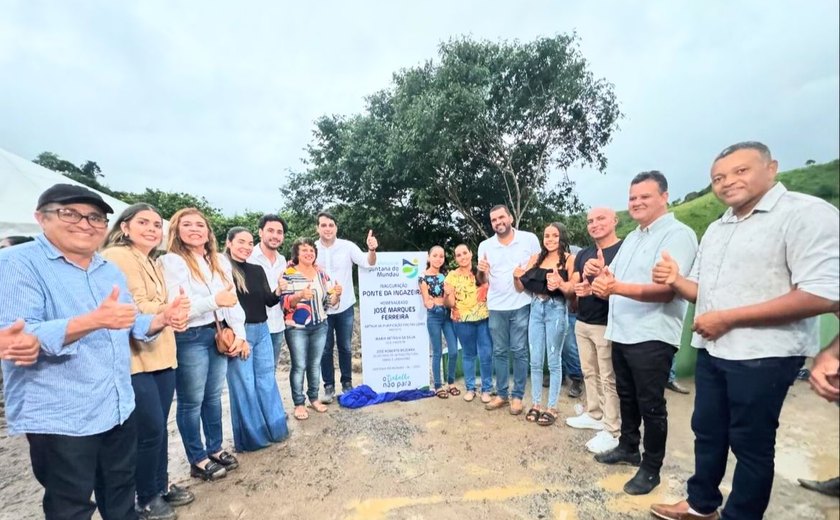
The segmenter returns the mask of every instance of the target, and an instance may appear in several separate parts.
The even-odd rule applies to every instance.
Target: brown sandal
[[[449,397],[449,393],[447,389],[441,388],[436,390],[436,395],[437,397],[442,399],[446,399]]]
[[[453,386],[449,386],[448,391],[450,395],[454,396],[458,396],[462,393],[461,392],[457,387]]]
[[[541,409],[534,407],[530,408],[525,417],[526,421],[531,422],[536,422],[539,420],[541,413]]]
[[[557,417],[556,418],[556,413],[553,409],[549,409],[541,413],[536,423],[541,426],[549,426],[553,425],[556,421]]]

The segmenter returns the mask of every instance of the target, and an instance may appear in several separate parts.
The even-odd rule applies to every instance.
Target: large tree
[[[307,170],[293,174],[284,189],[293,210],[310,213],[329,207],[343,217],[345,233],[360,240],[369,226],[378,230],[382,244],[390,248],[421,247],[458,240],[477,241],[488,235],[487,210],[499,202],[510,207],[517,226],[539,229],[546,221],[578,213],[583,209],[565,172],[572,164],[590,165],[603,172],[607,162],[602,150],[610,140],[620,114],[611,84],[592,75],[574,36],[560,35],[524,43],[475,41],[463,37],[440,45],[439,60],[395,73],[391,87],[368,97],[365,113],[352,116],[325,116],[316,121],[313,142],[308,146]]]

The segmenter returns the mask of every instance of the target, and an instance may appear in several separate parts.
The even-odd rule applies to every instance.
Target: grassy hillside
[[[827,163],[813,165],[780,173],[778,178],[789,190],[805,193],[824,199],[836,207],[840,207],[840,158]],[[671,209],[675,214],[676,218],[688,225],[697,233],[699,239],[705,231],[709,224],[720,216],[726,208],[711,192],[690,201],[675,205]],[[618,212],[619,224],[617,231],[619,236],[624,237],[637,226],[631,219],[627,211]]]

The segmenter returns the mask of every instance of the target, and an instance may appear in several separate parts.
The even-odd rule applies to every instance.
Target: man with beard
[[[512,228],[513,217],[505,205],[497,205],[490,210],[489,216],[495,235],[481,242],[478,248],[478,276],[483,283],[489,281],[487,304],[489,311],[489,325],[492,342],[497,395],[484,407],[488,410],[495,410],[510,405],[510,414],[515,415],[521,414],[523,409],[522,401],[529,368],[528,324],[531,297],[526,293],[517,291],[514,283],[513,272],[518,267],[525,267],[532,255],[540,252],[540,243],[535,234]],[[513,389],[509,393],[509,357],[513,354]]]
[[[273,292],[282,280],[282,275],[286,267],[286,259],[278,250],[283,244],[287,228],[286,223],[284,219],[274,214],[267,214],[260,217],[258,234],[260,239],[259,245],[255,248],[248,259],[248,263],[259,265],[265,272],[270,287]],[[267,308],[268,325],[273,347],[275,364],[279,362],[279,357],[283,342],[285,326],[281,305]]]

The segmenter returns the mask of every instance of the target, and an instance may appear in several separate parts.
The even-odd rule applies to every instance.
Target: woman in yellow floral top
[[[454,255],[458,267],[447,274],[444,284],[445,305],[452,309],[451,315],[456,335],[463,349],[463,363],[466,391],[463,400],[472,401],[476,395],[475,368],[476,356],[479,360],[479,369],[481,377],[481,402],[486,403],[491,400],[492,380],[492,346],[488,323],[489,314],[486,303],[488,284],[479,285],[475,273],[475,268],[472,263],[473,254],[465,244],[460,244],[455,249]]]

